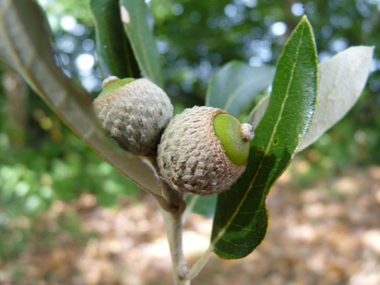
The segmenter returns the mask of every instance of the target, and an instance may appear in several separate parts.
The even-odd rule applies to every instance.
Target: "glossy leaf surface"
[[[94,17],[95,30],[96,34],[96,45],[99,61],[99,65],[103,79],[107,76],[112,75],[122,78],[130,77],[137,78],[141,77],[141,73],[131,47],[128,39],[125,33],[121,19],[119,1],[117,0],[92,0],[90,4],[91,10]]]
[[[2,0],[0,4],[0,59],[14,68],[47,103],[51,107],[67,126],[97,153],[122,173],[144,189],[157,194],[160,194],[159,180],[154,169],[146,159],[129,155],[124,152],[117,151],[109,142],[99,124],[92,107],[92,98],[82,89],[77,86],[68,78],[64,75],[60,68],[56,66],[48,35],[50,34],[48,26],[39,7],[34,1],[26,0]]]
[[[125,31],[131,44],[133,51],[144,77],[148,78],[159,86],[163,87],[163,81],[162,70],[157,47],[153,34],[148,25],[146,15],[147,8],[145,2],[141,0],[120,0],[120,9],[121,17]]]
[[[354,105],[361,94],[367,80],[369,74],[372,61],[373,47],[359,46],[357,47],[351,47],[339,53],[332,58],[319,64],[318,73],[318,91],[316,109],[313,119],[307,134],[299,150],[300,151],[304,149],[313,143],[325,132],[338,122]],[[248,122],[255,128],[263,117],[269,102],[269,95],[261,101],[252,112],[249,118]]]
[[[241,112],[250,111],[249,109],[252,105],[252,103],[256,96],[263,92],[272,82],[275,71],[275,67],[270,66],[252,67],[246,63],[234,60],[228,63],[214,75],[209,85],[206,97],[206,105],[219,108],[225,110],[231,115],[237,117]]]
[[[255,131],[255,137],[251,142],[250,152],[246,171],[228,191],[219,194],[213,227],[211,245],[215,253],[222,258],[231,259],[241,258],[249,254],[259,245],[266,235],[268,223],[268,217],[265,199],[271,187],[288,166],[305,136],[313,116],[316,98],[317,78],[317,58],[314,38],[311,26],[306,17],[304,16],[288,41],[278,62],[271,96],[267,111],[262,120]]]

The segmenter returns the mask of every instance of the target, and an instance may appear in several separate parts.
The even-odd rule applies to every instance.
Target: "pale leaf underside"
[[[355,104],[361,94],[367,80],[370,70],[372,59],[373,47],[361,46],[356,47],[351,47],[339,53],[332,58],[319,64],[318,75],[318,90],[316,110],[311,124],[307,134],[299,150],[300,151],[306,148],[317,140],[322,134],[328,130],[344,117],[344,116]],[[255,128],[259,123],[264,115],[269,102],[269,94],[256,107],[252,112],[248,121]]]
[[[49,40],[49,31],[42,13],[34,1],[26,0],[1,0],[0,5],[0,59],[8,64],[21,74],[28,83],[49,105],[63,121],[67,125],[87,144],[96,152],[119,171],[144,189],[156,194],[160,194],[159,178],[148,160],[117,151],[109,142],[99,124],[91,105],[92,99],[85,91],[74,84],[56,65],[53,59],[54,57]]]

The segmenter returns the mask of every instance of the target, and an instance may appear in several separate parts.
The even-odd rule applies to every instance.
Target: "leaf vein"
[[[289,92],[292,81],[295,68],[297,61],[294,61],[291,68],[289,69],[291,73],[290,75],[289,82],[287,86],[285,94],[281,108],[280,113],[276,122],[266,149],[255,174],[250,184],[248,189],[239,203],[236,209],[224,227],[220,230],[218,234],[211,243],[209,247],[215,247],[216,244],[220,239],[224,233],[231,224],[234,219],[239,213],[239,211],[243,204],[246,200],[249,194],[253,187],[253,185],[262,167],[268,152],[270,149],[274,135],[276,132],[278,126],[281,119],[285,104],[289,95]],[[302,43],[302,35],[296,46],[296,53],[295,57],[297,58],[299,54],[299,50]],[[303,34],[305,27],[302,27],[301,35]]]

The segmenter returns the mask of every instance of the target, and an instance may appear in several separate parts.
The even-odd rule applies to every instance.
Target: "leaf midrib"
[[[223,109],[227,111],[228,113],[228,109],[232,104],[233,102],[236,98],[240,92],[240,91],[245,89],[250,85],[255,85],[258,81],[262,81],[258,79],[254,79],[256,80],[250,81],[248,80],[244,82],[244,83],[240,85],[240,87],[235,90],[229,97],[226,103],[225,104]],[[261,77],[260,74],[255,75],[260,78]],[[253,100],[255,97],[251,99]],[[268,85],[269,87],[269,84]]]
[[[137,33],[138,36],[141,43],[143,43],[142,45],[143,59],[144,61],[150,63],[148,53],[144,44],[144,39],[142,36],[142,29],[141,25],[137,25],[138,32]],[[149,73],[151,78],[157,85],[160,85],[160,82],[158,82],[158,78],[156,78],[156,74],[154,72],[151,66],[151,64],[147,64],[147,69],[143,63],[141,63],[141,68],[143,71],[144,69],[146,74],[149,78]],[[137,52],[138,49],[135,44],[134,41],[130,41],[132,45],[134,48],[133,49]],[[128,27],[128,24],[124,24],[127,28],[127,30],[131,29],[131,27]],[[127,9],[128,13],[130,11],[123,5],[125,9]],[[124,0],[123,3],[124,5]],[[148,29],[149,31],[149,26]]]
[[[240,92],[240,90],[244,90],[245,88],[251,84],[253,84],[253,82],[247,80],[237,88],[235,92],[233,92],[225,104],[223,109],[227,111],[229,107],[230,107],[232,103]]]
[[[239,211],[251,190],[256,179],[260,171],[271,146],[271,143],[276,132],[278,126],[281,119],[285,104],[288,98],[290,86],[292,82],[294,72],[297,61],[295,61],[292,66],[290,79],[286,89],[286,93],[285,97],[281,106],[281,110],[275,125],[266,149],[255,174],[244,196],[231,217],[226,224],[226,226],[222,228],[216,238],[211,242],[210,247],[214,248],[216,244],[231,224],[234,219],[237,215]],[[296,57],[297,58],[299,51],[299,49],[302,43],[302,36],[301,36],[300,40],[297,46]],[[304,31],[305,27],[302,27],[302,35]]]
[[[2,24],[1,26],[4,27],[5,30],[2,31],[8,47],[14,58],[18,67],[22,67],[25,65],[24,64],[18,52],[11,35],[6,27],[8,27],[8,23],[5,20],[5,16],[8,12],[10,8],[11,8],[14,1],[15,0],[10,0],[9,2],[9,6],[1,13],[2,17],[0,17]],[[40,94],[42,94],[42,91],[37,83],[31,75],[30,73],[30,69],[34,62],[37,54],[36,49],[34,49],[33,53],[34,55],[30,62],[30,67],[26,68],[21,68],[20,72],[24,73],[24,76],[29,79],[28,80],[29,84],[33,85],[34,88],[39,91]],[[15,13],[18,17],[19,20],[19,13]],[[24,35],[28,33],[23,33],[23,37]],[[33,44],[31,48],[35,47],[34,46]]]

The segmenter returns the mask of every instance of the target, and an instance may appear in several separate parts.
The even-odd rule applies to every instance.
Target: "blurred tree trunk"
[[[27,113],[26,109],[25,104],[27,98],[28,92],[27,86],[23,79],[13,70],[8,68],[4,73],[2,80],[3,85],[7,102],[7,109],[5,115],[6,126],[6,130],[9,140],[11,147],[23,147],[25,144],[26,135],[27,119]]]

